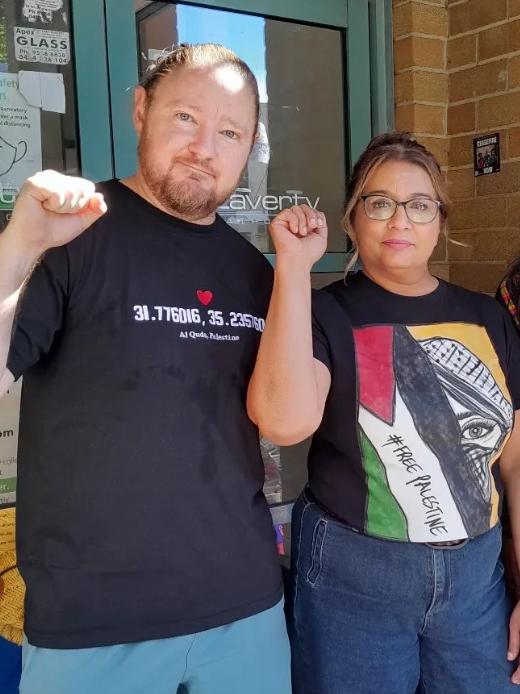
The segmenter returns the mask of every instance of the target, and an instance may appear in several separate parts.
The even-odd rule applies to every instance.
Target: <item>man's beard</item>
[[[216,212],[217,208],[224,203],[235,189],[238,182],[228,191],[218,197],[214,189],[205,189],[194,180],[175,181],[172,177],[172,170],[176,164],[174,160],[166,171],[162,171],[155,166],[148,154],[148,149],[146,145],[146,137],[144,133],[138,148],[140,171],[147,186],[163,207],[174,215],[191,220],[203,219]],[[204,170],[210,168],[205,162],[197,160],[190,160],[189,164]]]

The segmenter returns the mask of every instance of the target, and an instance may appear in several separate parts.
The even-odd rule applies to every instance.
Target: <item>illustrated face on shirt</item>
[[[236,187],[247,161],[255,131],[255,102],[251,89],[237,72],[230,65],[205,69],[181,68],[160,78],[149,98],[141,86],[136,91],[134,118],[140,139],[139,156],[141,176],[157,201],[166,211],[200,223],[210,223],[218,206],[223,203]]]
[[[362,200],[355,209],[354,222],[355,235],[362,263],[369,276],[376,277],[396,270],[426,268],[429,259],[437,243],[440,231],[439,215],[429,224],[416,224],[409,220],[403,207],[399,206],[391,219],[382,221],[371,219],[366,215]],[[402,161],[387,161],[376,168],[367,180],[362,193],[364,195],[375,193],[389,197],[398,202],[406,201],[419,196],[438,199],[429,174],[421,166]]]
[[[512,419],[512,411],[510,403],[505,399],[491,372],[467,347],[455,340],[437,338],[418,342],[430,359],[439,381],[442,385],[460,428],[460,445],[467,458],[471,472],[484,500],[489,502],[491,497],[491,479],[489,467],[489,461],[500,448],[510,428]]]
[[[488,461],[494,451],[498,450],[507,431],[504,424],[476,410],[467,409],[464,405],[448,395],[449,403],[456,415],[461,431],[461,445],[466,454],[468,460],[473,463],[472,471],[482,494],[483,499],[489,500],[491,496],[491,479]]]

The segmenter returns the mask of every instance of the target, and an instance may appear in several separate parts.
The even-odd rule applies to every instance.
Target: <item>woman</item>
[[[429,694],[495,694],[512,691],[520,676],[515,664],[519,650],[520,607],[512,615],[505,595],[500,550],[499,510],[504,485],[512,508],[513,532],[520,552],[520,424],[513,430],[514,411],[520,408],[520,349],[506,314],[488,297],[458,288],[429,274],[428,262],[447,220],[448,204],[445,183],[435,157],[404,132],[375,137],[353,171],[344,225],[362,261],[363,271],[313,294],[311,311],[310,269],[326,249],[326,223],[322,214],[304,206],[282,211],[270,227],[277,254],[274,290],[248,398],[249,414],[266,437],[281,445],[293,444],[314,433],[309,459],[309,483],[294,509],[291,614],[295,693],[300,694],[411,694],[418,689]]]
[[[500,284],[497,291],[496,298],[509,312],[516,328],[520,333],[520,258],[515,260]]]
[[[499,286],[495,297],[509,313],[518,334],[520,334],[520,258],[516,258],[509,268]],[[505,568],[505,577],[508,590],[514,600],[520,594],[520,574],[516,559],[511,532],[511,528],[507,504],[504,504],[501,519],[503,527],[503,553]]]

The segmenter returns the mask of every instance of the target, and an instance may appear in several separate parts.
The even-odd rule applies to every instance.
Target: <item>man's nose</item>
[[[197,130],[189,146],[191,153],[196,155],[200,159],[210,159],[214,158],[216,151],[216,138],[217,134],[212,128],[205,126],[200,126]]]

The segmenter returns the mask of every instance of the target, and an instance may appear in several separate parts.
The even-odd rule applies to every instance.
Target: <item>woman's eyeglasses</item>
[[[439,201],[424,197],[418,197],[402,202],[398,202],[389,197],[375,194],[360,195],[360,198],[363,202],[366,215],[371,219],[382,221],[391,219],[396,213],[398,206],[403,206],[409,220],[414,223],[421,224],[426,224],[431,222],[436,218],[442,203]]]

